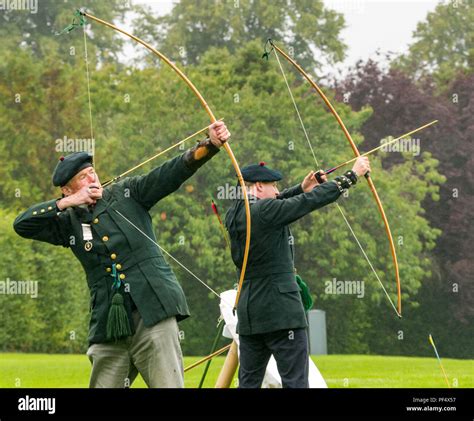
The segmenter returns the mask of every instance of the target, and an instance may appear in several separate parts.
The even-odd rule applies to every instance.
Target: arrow
[[[433,339],[431,333],[429,336],[429,340],[431,344],[432,345],[441,368],[443,374],[447,384],[448,388],[451,388],[449,381],[443,366],[439,355]]]
[[[380,149],[385,147],[411,135],[433,125],[439,122],[435,120],[422,126],[392,140],[371,150],[360,155],[361,156],[366,156],[375,152]],[[321,175],[326,175],[330,174],[338,169],[355,161],[356,161],[357,157],[351,159],[332,168],[325,170],[323,174],[319,173]]]
[[[199,365],[223,353],[229,349],[231,348],[232,343],[231,343],[209,355],[198,361],[192,364],[184,369],[184,373]]]
[[[227,245],[230,251],[231,249],[231,247],[229,239],[223,223],[218,210],[217,206],[213,200],[211,200],[212,204],[212,209],[217,218],[219,222],[219,224],[222,234],[225,239]]]
[[[174,144],[162,151],[149,158],[137,165],[129,169],[123,173],[104,183],[101,187],[105,187],[110,184],[117,181],[130,173],[143,166],[162,155],[175,148],[179,146],[192,138],[208,130],[208,125],[182,140]],[[223,118],[216,121],[223,121]]]

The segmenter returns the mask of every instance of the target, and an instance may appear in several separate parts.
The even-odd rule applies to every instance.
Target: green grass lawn
[[[378,388],[382,387],[397,388],[428,388],[447,387],[436,358],[393,357],[360,355],[330,355],[312,357],[330,388]],[[52,355],[38,354],[0,353],[0,388],[30,387],[47,388],[57,387],[66,388],[87,388],[90,371],[90,363],[85,355],[56,354]],[[462,388],[474,388],[474,360],[443,359],[443,364],[452,385]],[[224,357],[218,357],[213,360],[204,387],[213,387],[213,386],[224,361]],[[203,364],[185,373],[185,386],[189,388],[198,386],[204,368]],[[185,367],[196,361],[201,357],[185,357]],[[132,387],[147,387],[142,379],[138,377]]]

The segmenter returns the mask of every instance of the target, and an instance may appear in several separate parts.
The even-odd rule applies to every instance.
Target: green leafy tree
[[[174,59],[182,61],[187,64],[197,64],[210,47],[225,47],[233,54],[241,45],[256,39],[265,40],[271,37],[277,41],[290,43],[295,56],[306,66],[317,67],[324,61],[334,62],[342,59],[345,46],[338,37],[344,26],[343,16],[325,7],[322,1],[279,0],[270,2],[255,0],[235,0],[209,1],[183,0],[175,4],[170,14],[160,17],[153,17],[148,13],[143,14],[137,19],[136,26],[138,31],[154,42],[158,41],[160,49]],[[320,58],[316,59],[314,50]]]
[[[123,19],[126,12],[130,10],[129,2],[121,0],[94,1],[90,0],[69,0],[64,1],[46,0],[39,0],[35,2],[10,2],[18,4],[37,4],[37,10],[31,9],[27,10],[12,8],[7,8],[1,12],[0,18],[2,22],[0,32],[3,45],[4,39],[9,50],[29,50],[36,58],[46,58],[59,50],[66,58],[72,48],[80,47],[83,40],[79,38],[78,43],[65,42],[59,37],[54,36],[73,21],[75,10],[82,8],[92,12],[103,19],[110,21]],[[97,45],[100,56],[104,60],[117,59],[117,54],[121,49],[123,39],[114,32],[101,27],[94,31],[94,37],[89,41],[93,45]],[[75,22],[79,24],[79,18],[75,17]]]
[[[457,72],[462,71],[471,72],[474,67],[474,9],[471,2],[457,1],[452,1],[447,3],[440,3],[433,12],[429,13],[425,21],[419,23],[414,34],[415,42],[410,46],[408,54],[401,56],[398,64],[415,78],[431,76],[436,78],[438,89],[445,87],[455,76]]]
[[[25,282],[37,282],[37,294],[17,294],[13,288],[2,290],[0,297],[0,316],[2,320],[0,327],[0,351],[41,352],[84,352],[87,342],[87,323],[89,307],[89,295],[80,264],[71,258],[69,251],[43,243],[33,242],[20,239],[11,227],[15,213],[0,210],[0,246],[3,262],[0,268],[0,280],[5,286]]]

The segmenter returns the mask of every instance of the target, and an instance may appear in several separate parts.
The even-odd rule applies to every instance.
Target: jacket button
[[[116,268],[117,270],[121,270],[122,269],[122,265],[120,264],[116,264]]]
[[[110,273],[111,272],[111,268],[109,267],[107,267],[106,270],[106,272]]]
[[[37,213],[39,212],[35,211],[34,210],[33,215],[37,215]]]
[[[109,237],[107,236],[103,236],[102,239],[102,241],[107,242],[109,239]]]
[[[52,210],[53,209],[50,205],[48,208],[48,210]]]
[[[111,257],[112,260],[115,260],[117,256],[115,253],[112,253],[110,257]]]
[[[99,221],[98,217],[97,219],[96,217],[93,221],[94,224],[97,224]]]
[[[126,275],[122,273],[122,274],[119,275],[119,278],[122,280],[126,278]]]
[[[41,209],[41,213],[44,213],[45,211],[45,209]]]

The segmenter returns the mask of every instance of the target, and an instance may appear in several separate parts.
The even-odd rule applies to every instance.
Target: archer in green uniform
[[[205,163],[212,158],[231,135],[222,121],[209,125],[209,138],[143,176],[129,177],[103,188],[93,166],[92,156],[84,152],[75,153],[60,159],[53,174],[53,184],[61,188],[63,196],[33,206],[16,218],[13,229],[22,237],[69,248],[84,268],[90,293],[90,306],[89,347],[87,353],[92,364],[90,387],[129,387],[139,372],[149,387],[183,387],[183,363],[177,323],[190,315],[183,291],[170,267],[157,246],[145,238],[144,234],[157,242],[149,211],[159,201],[175,191]],[[139,230],[124,222],[120,214],[132,221]]]
[[[239,388],[257,388],[261,386],[268,362],[272,354],[275,358],[282,381],[282,386],[289,388],[307,388],[309,354],[305,311],[295,274],[292,238],[289,225],[313,211],[336,201],[345,190],[356,184],[358,178],[370,171],[368,157],[359,157],[351,170],[331,181],[323,175],[321,185],[316,179],[314,172],[309,173],[302,183],[280,193],[275,183],[283,178],[281,173],[269,168],[263,163],[248,166],[242,169],[242,175],[248,190],[251,215],[251,239],[248,263],[237,309],[240,348]],[[246,231],[246,219],[244,201],[238,198],[226,214],[226,224],[231,240],[232,258],[240,273],[244,255]]]

